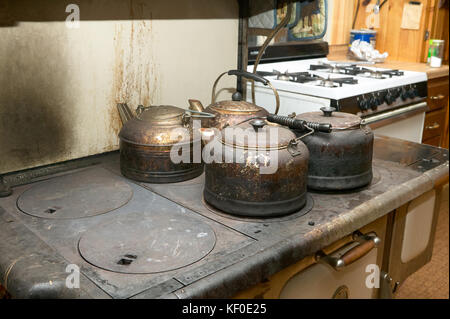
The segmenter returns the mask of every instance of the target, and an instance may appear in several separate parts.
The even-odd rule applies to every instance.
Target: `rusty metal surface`
[[[234,217],[216,213],[207,208],[202,201],[202,176],[187,182],[168,184],[139,184],[129,183],[135,195],[128,204],[107,214],[72,220],[62,220],[37,218],[24,214],[17,209],[16,202],[18,196],[33,185],[15,187],[13,196],[0,199],[0,284],[12,264],[7,286],[13,297],[28,297],[40,294],[73,298],[79,296],[64,288],[64,268],[69,262],[81,266],[83,295],[95,298],[111,297],[116,298],[195,298],[228,297],[241,290],[263,281],[267,277],[381,217],[432,188],[435,182],[448,174],[448,151],[388,138],[375,138],[374,159],[375,178],[371,184],[355,192],[325,193],[309,193],[315,205],[308,213],[301,216],[264,222]],[[80,256],[77,243],[85,232],[123,216],[146,211],[159,211],[170,219],[175,213],[184,214],[210,226],[216,234],[216,245],[206,257],[188,266],[174,270],[153,274],[130,274],[107,271],[89,264]],[[106,161],[101,165],[120,178],[120,170],[117,158]],[[439,163],[431,161],[428,167],[416,164],[433,158],[438,159]],[[391,157],[398,162],[390,161],[386,149],[387,145],[391,151]],[[53,288],[48,283],[48,278],[55,279]],[[39,266],[40,272],[34,272],[29,270]]]
[[[294,157],[287,148],[281,149],[276,152],[276,156],[268,151],[242,150],[242,156],[244,160],[239,163],[226,163],[225,158],[233,158],[231,154],[235,153],[235,148],[227,145],[223,147],[222,163],[216,163],[206,164],[205,171],[205,186],[203,193],[205,200],[211,205],[230,214],[242,216],[263,217],[272,217],[290,214],[299,210],[306,204],[306,188],[309,153],[305,145],[300,141],[296,146],[296,150],[300,153]],[[270,174],[262,174],[260,169],[269,168],[269,165],[277,168],[275,172]]]
[[[302,139],[307,146],[310,152],[310,161],[308,171],[308,188],[316,190],[330,191],[335,190],[349,190],[361,187],[370,183],[373,177],[372,167],[374,134],[368,126],[361,126],[361,117],[349,113],[335,112],[336,108],[327,108],[323,107],[320,112],[312,112],[300,114],[295,118],[309,122],[320,123],[329,123],[332,127],[332,131],[328,133],[317,132]],[[296,134],[301,135],[302,131]]]
[[[36,217],[54,219],[70,219],[88,217],[106,213],[116,209],[126,204],[132,197],[133,193],[131,187],[125,182],[116,176],[110,174],[107,170],[99,168],[94,169],[90,168],[73,174],[59,177],[37,183],[20,195],[17,201],[17,205],[22,212]]]
[[[194,162],[193,151],[197,145],[201,147],[201,137],[194,137],[192,126],[192,118],[185,117],[185,110],[174,106],[153,106],[147,107],[139,106],[136,112],[137,116],[127,121],[124,125],[119,135],[120,139],[120,163],[122,175],[134,180],[156,183],[167,183],[184,181],[199,176],[203,171],[203,164]],[[185,146],[189,147],[189,163],[175,163],[171,160],[170,152],[173,145],[178,143],[184,151]]]
[[[301,139],[308,147],[310,154],[310,158],[308,170],[308,187],[317,190],[346,190],[361,187],[370,183],[373,177],[372,168],[374,133],[366,126],[365,128],[337,131],[333,131],[330,133],[324,133],[318,132]]]
[[[171,146],[144,146],[132,144],[124,141],[120,141],[120,165],[121,171],[124,176],[137,181],[157,183],[171,183],[189,180],[202,174],[204,168],[202,163],[193,163],[193,152],[190,152],[190,159],[191,163],[185,163],[181,162],[176,164],[170,159],[170,152]],[[192,142],[189,146],[190,151],[195,148]]]
[[[144,213],[133,213],[118,217],[103,224],[92,228],[83,234],[78,245],[80,253],[85,260],[97,267],[108,270],[122,273],[135,274],[155,273],[169,271],[189,265],[203,258],[214,248],[216,241],[214,230],[208,225],[193,218],[181,214],[169,216],[155,210]]]

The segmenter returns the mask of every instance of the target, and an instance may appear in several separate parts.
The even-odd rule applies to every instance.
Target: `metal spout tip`
[[[128,121],[135,117],[133,113],[126,103],[117,103],[117,107],[119,114],[121,120],[123,125]]]
[[[190,106],[189,109],[192,110],[200,112],[204,112],[204,108],[202,104],[199,100],[191,99],[188,100]]]

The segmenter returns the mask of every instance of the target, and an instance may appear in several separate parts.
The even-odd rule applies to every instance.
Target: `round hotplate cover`
[[[121,207],[129,202],[132,197],[133,192],[129,184],[124,181],[121,177],[117,176],[103,168],[93,168],[62,176],[57,177],[41,182],[37,183],[22,193],[19,197],[17,203],[18,207],[22,212],[36,217],[54,219],[73,219],[93,216],[106,213]]]
[[[110,221],[95,227],[83,234],[78,245],[80,253],[86,261],[99,268],[121,273],[145,274],[169,271],[189,265],[203,258],[214,248],[216,241],[214,230],[207,224],[192,217],[179,214],[168,215],[164,213],[154,211],[145,213],[131,213],[117,217]]]

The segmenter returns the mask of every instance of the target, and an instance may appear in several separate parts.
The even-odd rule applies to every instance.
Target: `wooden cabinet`
[[[428,99],[427,101],[429,109],[427,112],[424,125],[422,142],[429,145],[445,147],[448,148],[448,116],[449,94],[449,76],[428,80]]]

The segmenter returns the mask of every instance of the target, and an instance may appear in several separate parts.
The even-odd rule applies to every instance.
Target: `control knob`
[[[402,88],[401,99],[404,101],[408,99],[409,97],[410,99],[410,93],[409,89],[404,88],[403,90]]]
[[[369,101],[369,107],[373,110],[375,111],[381,103],[381,102],[378,96],[374,94],[373,94]]]
[[[384,98],[385,102],[389,105],[393,103],[395,100],[395,98],[392,93],[388,91],[385,96]]]
[[[368,110],[369,106],[369,101],[367,99],[361,98],[358,103],[359,107],[362,111],[364,111]]]
[[[412,99],[418,96],[419,94],[417,87],[411,87],[409,91],[409,97]]]

